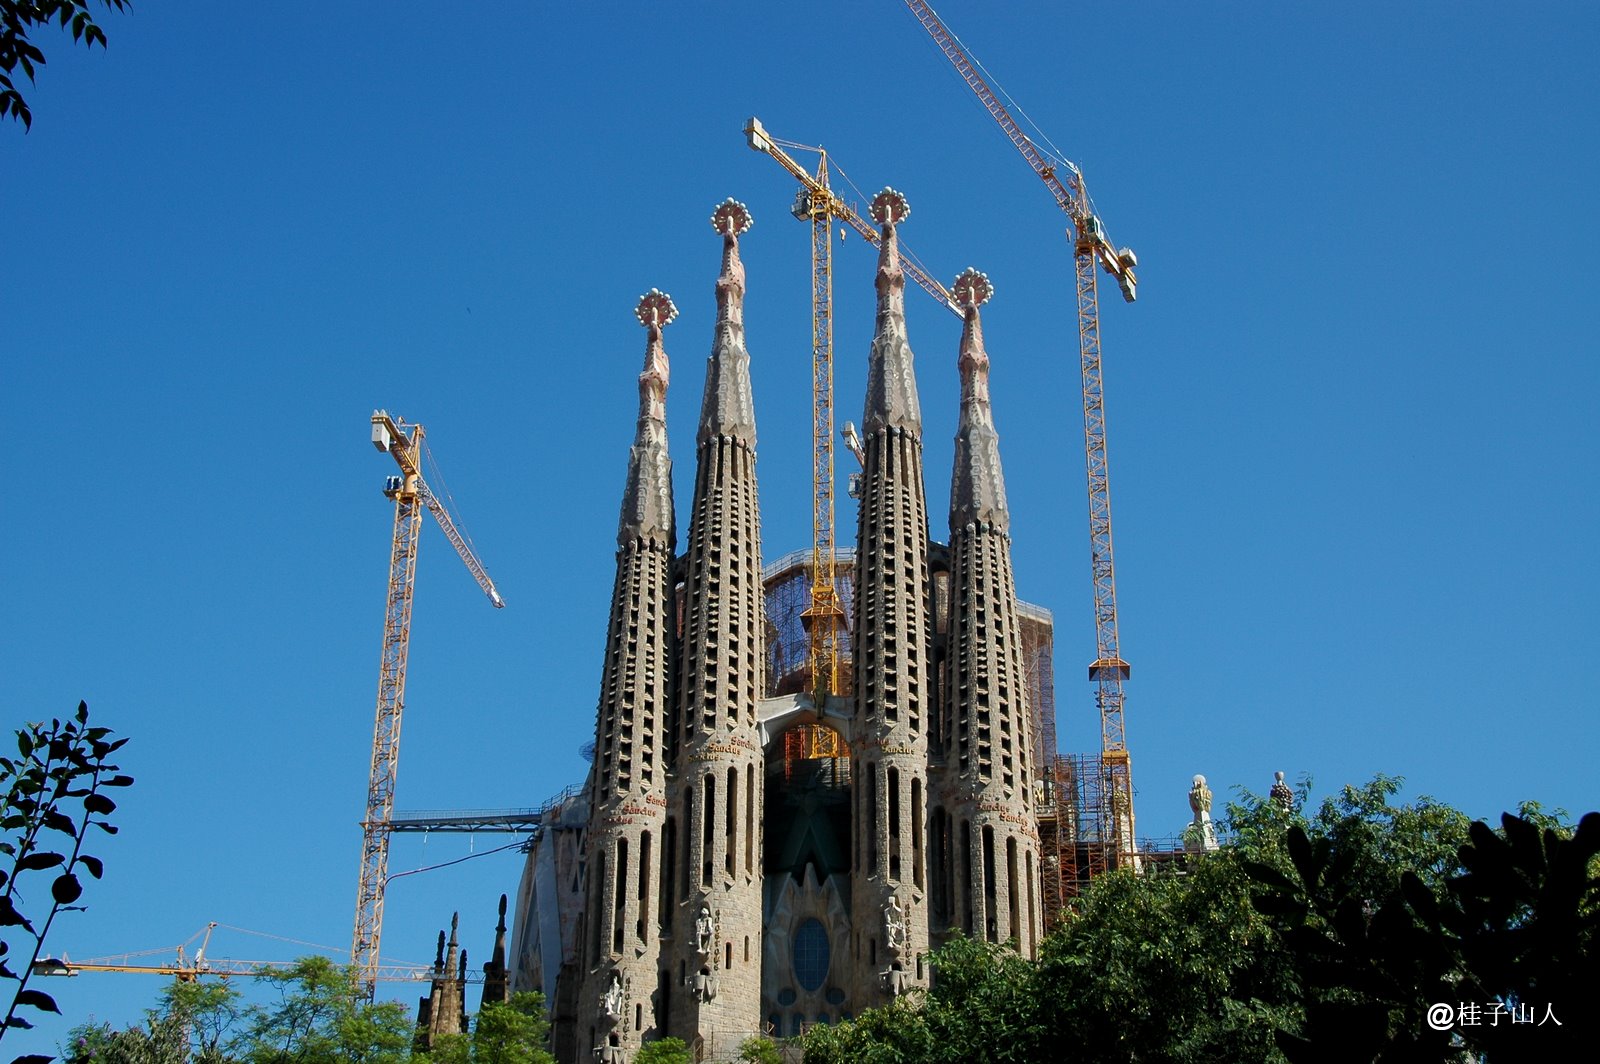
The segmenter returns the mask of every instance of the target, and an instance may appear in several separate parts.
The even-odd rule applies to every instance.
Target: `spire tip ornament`
[[[994,287],[987,275],[972,267],[968,267],[953,282],[951,290],[957,301],[964,309],[970,309],[986,303],[993,297]]]
[[[652,326],[663,327],[669,324],[676,318],[678,311],[670,296],[653,287],[650,291],[641,296],[636,308],[635,313],[641,325],[647,328]]]
[[[741,236],[753,226],[753,218],[746,205],[730,197],[717,205],[711,216],[711,224],[717,232],[727,235]]]
[[[873,197],[869,209],[870,218],[878,225],[893,224],[897,225],[909,217],[910,210],[908,202],[903,194],[892,188],[887,186]]]

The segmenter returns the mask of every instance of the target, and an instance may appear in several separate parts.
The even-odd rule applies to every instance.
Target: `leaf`
[[[83,801],[85,809],[91,813],[100,814],[108,814],[116,810],[116,803],[107,796],[96,793],[86,796]]]
[[[102,782],[102,786],[111,787],[124,787],[132,785],[134,781],[133,777],[125,775],[116,775]]]
[[[0,895],[0,926],[22,926],[31,933],[35,930],[30,921],[20,912],[16,908],[10,896]]]
[[[14,1004],[30,1006],[45,1012],[60,1014],[60,1010],[52,996],[42,991],[33,989],[23,989],[17,993]]]
[[[57,866],[63,864],[65,860],[63,855],[57,852],[41,851],[28,854],[17,863],[18,870],[38,870]]]
[[[55,879],[52,885],[52,894],[56,902],[61,905],[71,904],[81,896],[83,889],[77,877],[71,873],[64,873]]]
[[[118,829],[109,823],[104,821],[92,821],[92,823],[99,827],[108,834],[114,835],[118,833]]]
[[[29,1021],[22,1017],[18,1016],[12,1016],[7,1022],[7,1026],[23,1029],[32,1029],[34,1025]]]
[[[1314,888],[1320,876],[1322,865],[1306,832],[1298,825],[1294,825],[1288,832],[1286,842],[1290,857],[1306,888]]]
[[[16,1057],[11,1064],[52,1064],[55,1058],[50,1056],[35,1054],[29,1054]]]
[[[79,860],[84,866],[90,875],[97,879],[102,878],[103,872],[103,863],[99,858],[88,855],[80,855]]]
[[[77,838],[77,827],[74,821],[69,817],[55,809],[49,809],[44,812],[42,821],[45,828],[63,833],[73,838]]]

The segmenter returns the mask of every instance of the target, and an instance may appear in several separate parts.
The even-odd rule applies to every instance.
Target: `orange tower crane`
[[[435,496],[423,479],[424,429],[378,410],[371,415],[373,445],[395,458],[401,474],[387,478],[384,493],[395,505],[384,631],[369,782],[363,828],[362,850],[351,959],[352,969],[371,997],[379,974],[379,958],[390,831],[396,784],[418,546],[424,508],[433,514],[450,543],[496,608],[503,608],[504,601],[442,502]]]
[[[791,213],[812,225],[813,387],[813,521],[812,582],[810,604],[802,615],[809,625],[809,650],[813,700],[820,711],[828,694],[838,694],[838,644],[844,616],[835,583],[833,358],[832,351],[832,221],[837,218],[875,246],[881,239],[879,231],[833,192],[830,183],[830,161],[825,149],[772,138],[756,117],[750,117],[744,130],[749,147],[772,157],[802,185]],[[963,314],[948,290],[908,257],[901,260],[906,274],[957,315]],[[818,153],[818,162],[814,174],[796,161],[784,148]]]
[[[1101,728],[1101,768],[1106,800],[1101,804],[1100,847],[1090,847],[1090,874],[1107,856],[1107,828],[1110,852],[1134,860],[1134,817],[1131,769],[1123,716],[1123,684],[1131,671],[1119,648],[1096,272],[1096,264],[1116,280],[1126,302],[1135,301],[1137,258],[1129,248],[1115,249],[1094,209],[1079,167],[1043,149],[1023,131],[954,34],[925,0],[905,0],[906,5],[1042,181],[1072,223],[1080,348],[1097,653],[1089,669],[1089,679],[1096,684]]]

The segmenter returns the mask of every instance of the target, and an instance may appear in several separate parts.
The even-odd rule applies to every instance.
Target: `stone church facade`
[[[517,902],[514,986],[543,989],[551,1003],[558,1060],[629,1062],[643,1041],[675,1035],[704,1059],[730,1060],[751,1034],[794,1035],[802,1024],[836,1022],[928,982],[926,951],[954,933],[1011,944],[1031,957],[1043,932],[1039,834],[1034,818],[1040,693],[1050,688],[1050,615],[1017,601],[1010,558],[1009,521],[979,310],[991,293],[986,277],[969,269],[952,289],[966,314],[957,362],[962,386],[946,544],[930,538],[920,405],[906,324],[897,228],[910,212],[900,194],[886,189],[871,204],[882,234],[876,278],[877,312],[861,431],[857,548],[841,552],[839,589],[849,625],[841,692],[815,704],[796,602],[809,587],[809,554],[762,567],[751,371],[743,324],[745,276],[738,243],[751,221],[743,205],[727,200],[712,216],[722,244],[715,331],[696,432],[696,472],[685,539],[680,554],[664,404],[670,373],[662,334],[676,312],[666,295],[650,292],[636,310],[647,337],[635,439],[628,460],[590,776],[582,792],[547,812]]]

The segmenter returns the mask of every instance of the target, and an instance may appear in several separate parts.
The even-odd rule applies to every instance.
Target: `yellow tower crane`
[[[1101,773],[1105,794],[1099,809],[1099,845],[1089,847],[1091,876],[1110,854],[1135,861],[1133,791],[1123,715],[1123,684],[1131,670],[1120,654],[1117,615],[1096,273],[1096,264],[1115,279],[1126,302],[1135,301],[1137,258],[1129,248],[1115,249],[1095,211],[1079,167],[1043,148],[1024,132],[961,43],[925,0],[905,0],[908,8],[1046,186],[1072,223],[1080,349],[1097,652],[1088,672],[1096,686],[1101,728]]]
[[[401,475],[388,477],[383,494],[395,503],[384,632],[369,782],[365,812],[359,881],[351,958],[352,969],[371,997],[379,974],[379,952],[387,871],[390,828],[397,776],[418,544],[424,508],[433,514],[445,535],[496,609],[504,607],[503,599],[451,516],[423,479],[424,429],[378,410],[371,415],[372,444],[395,459]]]
[[[76,977],[85,973],[114,973],[170,976],[181,982],[195,982],[204,977],[215,977],[225,980],[235,977],[258,978],[281,978],[291,962],[213,958],[206,955],[212,933],[220,924],[211,921],[187,941],[177,946],[74,961],[66,956],[56,957],[47,956],[34,961],[31,970],[33,975],[51,977]],[[435,974],[431,967],[413,964],[384,965],[375,969],[375,979],[382,981],[420,982]],[[146,958],[175,951],[175,959],[170,961],[151,961]],[[187,946],[203,936],[202,944],[191,957],[187,952]],[[483,973],[468,972],[466,982],[483,982]]]
[[[838,692],[839,634],[844,617],[836,586],[834,511],[834,442],[832,324],[832,221],[837,218],[875,246],[881,239],[879,231],[833,192],[830,182],[830,161],[825,149],[773,138],[753,116],[744,129],[749,147],[772,157],[802,184],[791,213],[812,226],[813,390],[813,533],[810,604],[802,615],[808,625],[812,695],[820,713],[828,695]],[[905,273],[958,316],[963,315],[952,294],[905,254],[901,264]],[[809,171],[788,154],[786,148],[818,153],[816,172]]]

